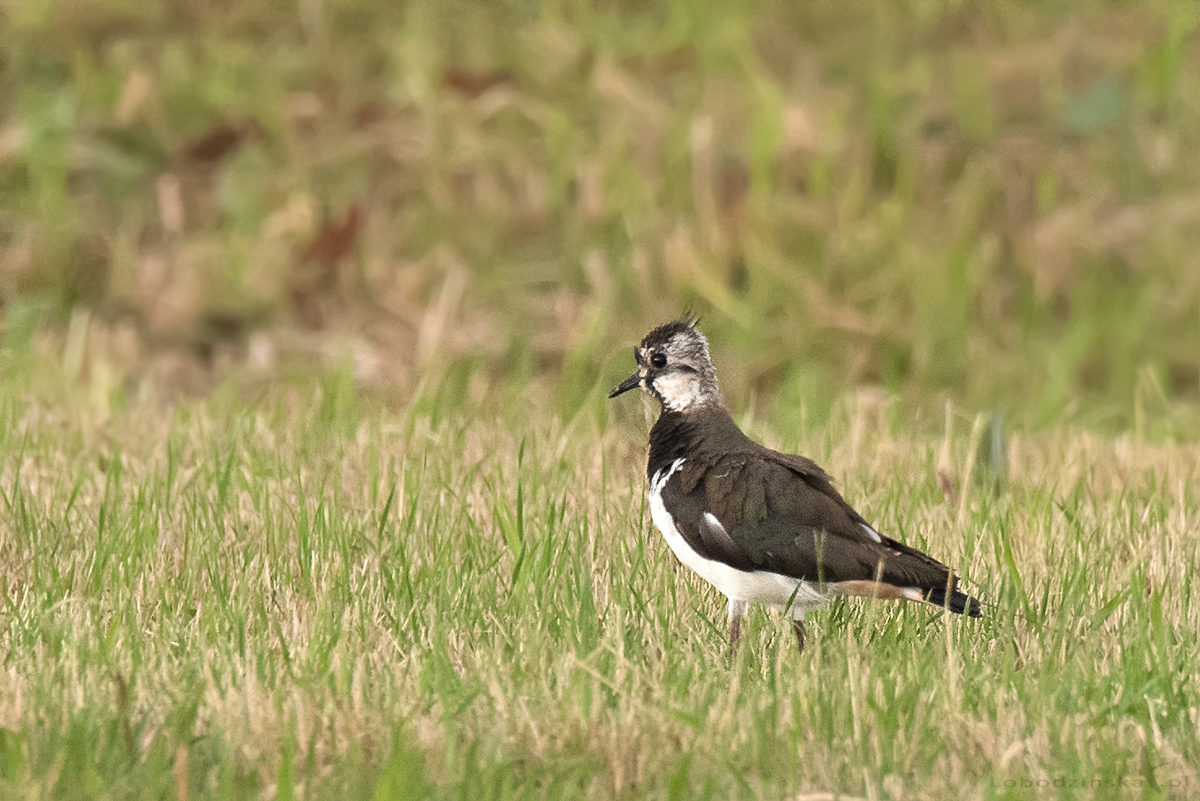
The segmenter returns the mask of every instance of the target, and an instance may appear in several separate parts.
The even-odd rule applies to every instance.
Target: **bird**
[[[652,521],[678,560],[727,597],[730,652],[736,651],[743,618],[753,602],[790,613],[798,649],[805,651],[804,616],[840,595],[921,602],[973,617],[981,616],[980,600],[961,591],[954,571],[929,555],[880,533],[841,496],[827,473],[808,457],[777,452],[756,442],[742,432],[725,407],[706,338],[698,328],[699,319],[688,316],[654,327],[634,350],[637,371],[609,391],[610,400],[638,387],[655,397],[661,413],[649,433],[648,498]]]

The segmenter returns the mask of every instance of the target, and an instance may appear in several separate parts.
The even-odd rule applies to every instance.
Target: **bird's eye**
[[[659,368],[665,367],[667,363],[667,359],[665,355],[661,353],[654,353],[651,357],[650,361],[652,366]]]

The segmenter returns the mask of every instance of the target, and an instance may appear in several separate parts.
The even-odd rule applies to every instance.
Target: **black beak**
[[[608,398],[614,398],[630,390],[637,388],[640,384],[641,378],[640,374],[636,372],[635,373],[612,389],[608,394]]]

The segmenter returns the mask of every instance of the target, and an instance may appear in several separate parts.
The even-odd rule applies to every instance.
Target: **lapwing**
[[[738,642],[741,621],[751,603],[760,603],[790,613],[799,649],[803,652],[805,636],[803,622],[806,613],[841,595],[923,602],[977,618],[981,602],[958,589],[958,578],[950,568],[924,553],[878,533],[834,488],[831,477],[809,458],[781,453],[754,442],[740,430],[724,406],[706,340],[694,319],[680,319],[653,329],[633,351],[638,371],[609,391],[609,399],[638,387],[656,397],[662,410],[649,435],[649,504],[653,521],[678,559],[727,597],[731,650]]]

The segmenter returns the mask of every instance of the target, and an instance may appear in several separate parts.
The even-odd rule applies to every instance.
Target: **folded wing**
[[[923,600],[978,616],[978,602],[957,591],[957,579],[947,566],[919,551],[877,533],[833,488],[831,478],[809,459],[779,453],[763,448],[761,452],[731,453],[714,460],[688,460],[663,489],[664,503],[676,512],[676,526],[691,547],[704,556],[746,571],[763,570],[822,584],[865,581],[918,589]]]

